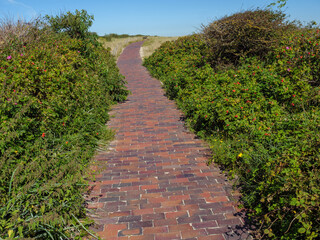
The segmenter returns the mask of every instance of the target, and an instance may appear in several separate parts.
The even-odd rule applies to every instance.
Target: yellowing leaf
[[[13,237],[14,232],[12,231],[14,230],[8,230],[8,234],[9,238]]]

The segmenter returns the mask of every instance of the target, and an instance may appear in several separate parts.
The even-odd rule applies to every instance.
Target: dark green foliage
[[[234,14],[223,18],[213,22],[207,26],[203,26],[202,31],[202,35],[211,52],[211,56],[210,61],[213,67],[219,64],[237,64],[241,58],[249,57],[256,56],[254,57],[264,58],[282,39],[283,32],[294,25],[285,23],[285,15],[280,12],[275,12],[268,9],[262,10],[258,9],[253,11],[250,10]]]
[[[52,32],[51,28],[32,26],[28,24],[24,29],[29,29],[19,37],[14,36],[11,40],[0,46],[0,78],[1,82],[0,97],[0,238],[15,237],[19,239],[31,238],[48,239],[80,239],[84,232],[82,225],[87,226],[89,221],[85,219],[85,212],[83,195],[87,190],[87,183],[83,177],[87,176],[89,165],[99,140],[107,138],[111,132],[104,126],[108,118],[109,106],[115,102],[125,100],[128,92],[125,88],[123,77],[119,73],[114,59],[109,52],[83,35],[77,35],[76,30],[71,35]],[[85,18],[74,24],[81,24],[83,20],[85,26],[89,26],[87,19]],[[67,15],[72,19],[76,16]],[[81,32],[85,28],[80,26]],[[77,219],[81,218],[81,225]]]
[[[66,33],[72,38],[76,38],[84,40],[88,39],[92,33],[89,32],[89,29],[92,25],[94,18],[94,16],[87,13],[87,11],[82,9],[81,11],[77,10],[73,13],[69,12],[65,13],[63,13],[59,16],[51,16],[47,15],[45,18],[47,19],[48,23],[54,32],[61,33]]]
[[[248,53],[245,59],[238,58],[235,66],[233,55],[225,55],[221,51],[221,57],[226,60],[224,68],[212,68],[210,60],[215,59],[216,55],[201,37],[197,35],[181,38],[174,42],[168,42],[163,45],[150,57],[144,63],[151,73],[162,81],[169,97],[174,99],[187,117],[186,121],[196,132],[210,143],[213,153],[212,161],[223,164],[230,176],[236,176],[238,185],[243,195],[242,204],[246,209],[252,221],[260,230],[255,233],[255,238],[284,239],[318,239],[320,235],[320,157],[319,153],[320,141],[320,90],[319,86],[320,64],[320,34],[318,29],[297,29],[293,31],[286,31],[284,37],[280,36],[279,42],[271,48]],[[234,49],[235,53],[240,49]]]

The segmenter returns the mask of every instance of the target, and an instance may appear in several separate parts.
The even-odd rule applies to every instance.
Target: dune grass
[[[161,46],[161,44],[167,41],[172,41],[178,39],[178,37],[170,37],[150,36],[129,36],[131,37],[121,38],[113,38],[109,41],[102,37],[99,38],[99,40],[103,45],[106,48],[110,48],[112,54],[117,60],[120,55],[125,47],[129,45],[131,43],[141,41],[145,41],[140,51],[140,54],[142,58],[143,59],[151,55],[155,50]]]
[[[165,42],[168,41],[173,41],[179,38],[180,37],[168,37],[150,36],[152,37],[148,37],[148,38],[144,43],[140,51],[141,58],[144,59],[148,57],[158,48]]]
[[[111,41],[107,41],[107,40],[103,38],[99,38],[99,40],[103,45],[106,48],[110,48],[111,53],[117,60],[120,55],[125,47],[129,45],[131,43],[141,41],[143,40],[143,36],[134,36],[136,37],[118,38],[112,38]]]

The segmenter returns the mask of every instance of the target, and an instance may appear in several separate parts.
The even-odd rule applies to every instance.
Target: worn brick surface
[[[207,166],[206,162],[210,156],[210,152],[205,143],[197,138],[185,128],[182,115],[173,101],[168,100],[165,96],[160,81],[152,78],[141,64],[139,52],[142,42],[130,44],[123,52],[118,61],[118,65],[122,74],[126,76],[127,85],[132,94],[128,97],[127,101],[114,107],[110,113],[112,117],[108,125],[117,132],[115,139],[110,145],[110,150],[96,156],[96,160],[104,166],[103,171],[96,176],[96,181],[91,183],[92,190],[88,199],[88,209],[95,212],[91,216],[99,227],[93,228],[102,239],[144,239],[148,240],[173,239],[247,239],[248,234],[243,226],[244,222],[235,206],[234,198],[230,193],[230,184],[215,165]]]

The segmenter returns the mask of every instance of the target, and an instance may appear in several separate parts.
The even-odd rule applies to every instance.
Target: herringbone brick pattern
[[[114,115],[108,125],[116,131],[116,138],[111,144],[109,152],[97,155],[96,160],[105,163],[105,168],[92,184],[93,188],[91,194],[88,208],[96,210],[93,218],[97,225],[95,230],[102,239],[139,240],[160,240],[179,239],[202,240],[247,239],[247,233],[242,229],[243,221],[229,193],[230,185],[217,167],[206,165],[210,152],[203,141],[196,139],[194,135],[186,130],[181,113],[176,107],[175,103],[165,97],[159,81],[150,77],[145,68],[141,66],[139,52],[142,42],[132,44],[125,49],[119,59],[118,64],[122,74],[126,76],[127,85],[132,93],[126,102],[119,104],[113,108],[109,115]]]

